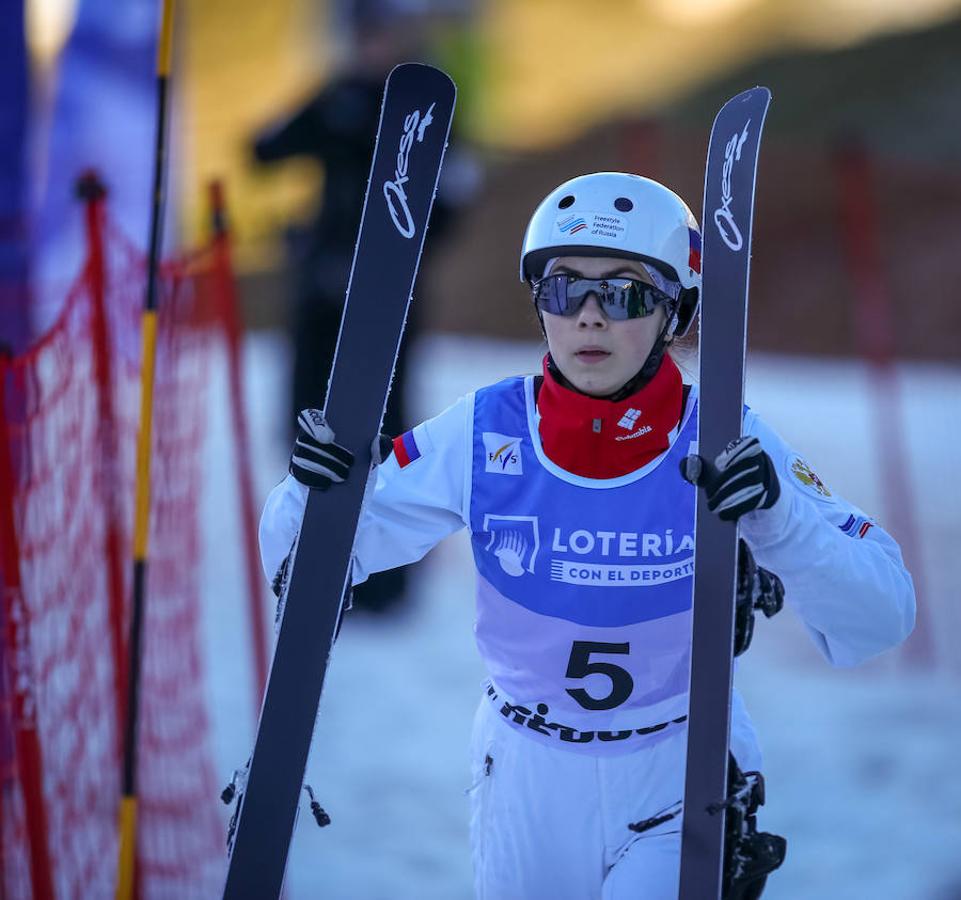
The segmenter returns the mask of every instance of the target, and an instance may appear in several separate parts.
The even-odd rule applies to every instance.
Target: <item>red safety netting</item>
[[[0,678],[0,898],[110,898],[115,889],[131,572],[136,443],[140,400],[141,313],[146,275],[144,256],[103,224],[102,201],[87,208],[93,232],[89,265],[69,293],[55,326],[22,356],[0,361],[0,537],[4,592]],[[204,898],[216,895],[225,871],[224,831],[208,748],[200,640],[200,506],[208,357],[216,324],[209,288],[210,256],[201,255],[164,264],[160,285],[151,482],[151,516],[138,758],[138,887],[141,898]]]

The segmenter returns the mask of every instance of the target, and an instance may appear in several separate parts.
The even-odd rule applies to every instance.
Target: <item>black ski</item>
[[[443,73],[426,65],[407,64],[396,67],[387,79],[376,145],[324,413],[339,442],[356,455],[355,474],[335,490],[310,494],[291,571],[254,750],[242,791],[224,895],[225,900],[269,900],[280,895],[321,693],[349,575],[350,558],[371,457],[371,447],[381,423],[451,123],[456,92],[453,82]]]
[[[771,96],[767,88],[757,87],[733,97],[720,110],[714,122],[708,151],[703,210],[702,301],[700,312],[699,454],[710,461],[741,433],[751,240],[756,174],[761,131]],[[692,662],[680,885],[680,900],[712,900],[721,897],[725,815],[718,807],[727,797],[738,527],[708,511],[704,491],[698,491],[696,522]]]

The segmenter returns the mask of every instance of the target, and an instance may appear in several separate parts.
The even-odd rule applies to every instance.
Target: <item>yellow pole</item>
[[[146,294],[142,319],[142,354],[140,420],[137,449],[132,608],[128,657],[128,680],[121,801],[119,813],[119,848],[116,893],[116,900],[134,900],[137,822],[136,763],[139,692],[148,553],[150,499],[150,470],[157,325],[157,282],[165,196],[166,140],[169,100],[168,82],[172,56],[174,0],[162,0],[162,17],[157,56],[157,115]]]

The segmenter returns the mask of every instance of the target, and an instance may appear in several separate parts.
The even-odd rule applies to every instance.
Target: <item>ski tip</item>
[[[412,61],[398,64],[388,73],[387,80],[388,84],[397,77],[403,77],[409,75],[414,75],[421,78],[427,76],[439,79],[448,84],[456,94],[456,84],[448,73],[434,66],[425,63]]]
[[[730,98],[725,105],[761,100],[762,99],[769,103],[772,96],[770,89],[765,86],[759,85],[743,91]]]
[[[756,86],[739,93],[727,100],[719,110],[714,121],[715,127],[723,120],[730,116],[740,116],[744,114],[746,106],[747,111],[756,111],[763,119],[772,99],[771,91],[766,86]]]

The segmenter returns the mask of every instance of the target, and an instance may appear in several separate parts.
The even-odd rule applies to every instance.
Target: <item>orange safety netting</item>
[[[145,260],[119,235],[103,228],[102,202],[87,207],[96,232],[87,267],[70,291],[56,324],[24,355],[0,361],[0,537],[4,592],[0,663],[0,898],[112,898],[116,876],[131,572],[136,435],[139,424],[141,315],[145,286]],[[154,411],[150,536],[138,752],[138,888],[143,898],[206,898],[217,894],[225,871],[224,831],[208,748],[200,639],[200,508],[208,358],[215,319],[210,298],[209,257],[199,256],[167,263],[161,270]]]

